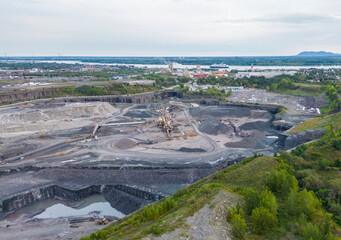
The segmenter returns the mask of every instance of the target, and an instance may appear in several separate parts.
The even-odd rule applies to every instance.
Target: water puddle
[[[102,195],[93,195],[82,200],[81,204],[75,207],[68,206],[62,203],[56,203],[51,206],[47,207],[43,212],[33,217],[41,219],[51,218],[70,217],[83,217],[89,216],[95,214],[102,217],[107,216],[111,216],[115,217],[120,218],[124,217],[125,215],[114,208],[105,199]]]
[[[7,214],[6,218],[7,220],[20,218],[20,216],[31,217],[41,219],[53,218],[70,217],[86,217],[90,216],[101,217],[108,216],[120,218],[124,217],[125,215],[116,209],[111,206],[110,203],[105,200],[104,196],[100,195],[92,195],[77,202],[73,202],[64,200],[56,199],[49,199],[37,202],[31,205],[21,208],[14,212]]]

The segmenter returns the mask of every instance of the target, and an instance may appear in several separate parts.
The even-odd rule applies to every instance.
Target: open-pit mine
[[[283,132],[299,122],[295,121],[288,124],[274,116],[279,110],[273,106],[221,103],[214,100],[208,101],[183,98],[173,93],[167,96],[136,100],[109,98],[80,98],[40,100],[0,107],[0,179],[1,183],[0,198],[0,228],[4,238],[37,239],[45,239],[53,236],[53,239],[73,239],[92,232],[102,227],[103,219],[110,221],[124,216],[154,201],[172,194],[178,189],[213,173],[246,157],[256,154],[272,155],[276,151],[287,149],[304,141],[308,141],[318,137],[320,133],[311,133],[295,141]],[[310,117],[296,115],[294,119]]]

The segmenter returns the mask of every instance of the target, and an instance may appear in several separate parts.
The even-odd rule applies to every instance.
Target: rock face
[[[165,194],[148,189],[125,185],[93,185],[78,189],[73,190],[58,186],[59,185],[52,185],[44,187],[32,189],[21,194],[17,194],[14,196],[9,196],[1,200],[0,201],[0,213],[6,213],[32,204],[39,201],[48,199],[58,197],[68,200],[72,200],[77,201],[85,198],[93,194],[104,194],[106,199],[110,204],[123,213],[128,214],[151,202],[159,200],[162,198],[167,197]]]
[[[285,131],[291,129],[294,125],[291,123],[284,120],[277,120],[272,122],[271,127],[277,130],[281,131]]]
[[[0,103],[10,103],[27,100],[32,100],[42,98],[46,98],[53,95],[57,93],[58,89],[59,88],[52,88],[48,89],[47,88],[38,90],[30,91],[18,91],[10,93],[0,94]]]
[[[286,149],[290,149],[295,147],[299,145],[310,141],[315,140],[321,137],[325,134],[325,131],[323,129],[320,129],[316,130],[308,130],[304,132],[295,133],[290,135],[281,135],[279,139],[279,145],[283,146],[285,150]]]

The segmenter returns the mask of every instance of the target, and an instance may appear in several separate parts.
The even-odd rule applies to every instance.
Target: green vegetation
[[[326,135],[314,143],[306,145],[301,145],[291,152],[283,152],[273,157],[257,155],[245,159],[240,163],[229,167],[199,181],[186,188],[179,190],[171,197],[150,205],[114,223],[100,231],[82,239],[140,239],[150,234],[159,235],[165,232],[173,230],[184,225],[186,217],[191,216],[212,200],[217,193],[231,189],[237,194],[241,196],[241,200],[234,206],[227,210],[226,220],[230,223],[232,236],[237,239],[280,239],[291,234],[296,239],[312,239],[325,240],[334,239],[341,236],[341,173],[341,130],[329,123],[326,128]]]
[[[301,132],[305,131],[309,129],[322,129],[329,125],[332,122],[336,130],[340,130],[341,128],[341,112],[339,112],[334,114],[333,114],[315,118],[302,123],[291,130],[290,133],[297,132]]]
[[[226,93],[224,89],[220,90],[216,89],[218,88],[213,87],[207,88],[209,89],[204,90],[199,87],[197,91],[192,92],[187,89],[189,88],[186,88],[182,89],[182,92],[186,93],[186,94],[204,96],[208,96],[221,100],[227,99],[225,98],[228,97],[233,93],[230,91]]]
[[[278,88],[275,90],[273,90],[274,92],[287,95],[299,96],[306,95],[311,95],[317,97],[318,97],[322,94],[321,85],[315,84],[298,83],[294,83],[294,84],[292,87],[288,88],[282,87]]]
[[[69,95],[84,96],[90,96],[111,95],[124,95],[141,93],[145,92],[149,92],[158,90],[158,88],[152,86],[140,85],[135,85],[115,84],[111,84],[113,85],[103,86],[105,87],[100,87],[85,85],[78,87],[62,87],[56,94],[56,96],[65,96]]]

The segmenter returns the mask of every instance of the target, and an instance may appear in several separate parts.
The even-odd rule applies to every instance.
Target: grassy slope
[[[205,204],[209,204],[219,192],[224,191],[234,195],[231,189],[235,190],[241,187],[253,187],[259,190],[262,189],[271,170],[278,166],[278,159],[274,157],[260,156],[262,157],[244,159],[241,163],[231,166],[207,177],[183,189],[171,198],[174,199],[177,206],[162,215],[156,220],[151,220],[139,221],[139,216],[143,215],[143,209],[115,222],[98,232],[97,234],[102,234],[103,238],[97,239],[140,239],[151,234],[155,236],[159,236],[166,232],[174,231],[174,229],[184,227],[187,217],[191,216],[202,208]],[[313,144],[309,145],[305,152],[306,158],[300,162],[293,163],[293,167],[299,163],[301,170],[297,172],[300,174],[304,171],[308,172],[307,176],[312,175],[320,179],[320,181],[326,183],[331,180],[334,181],[341,181],[340,169],[332,167],[322,170],[319,169],[317,160],[312,157],[310,153],[318,151],[322,153],[322,157],[328,158],[331,162],[341,155],[341,151],[330,151],[331,144],[328,142],[322,146],[318,147]],[[279,239],[287,235],[291,230],[287,227],[290,222],[287,218],[279,218],[280,224],[270,232],[264,235],[259,235],[249,234],[247,239]],[[337,225],[334,234],[340,234],[340,229]],[[164,201],[160,200],[156,205]],[[304,182],[304,179],[299,180]]]
[[[188,216],[191,216],[214,198],[214,196],[223,190],[235,194],[229,189],[240,186],[247,187],[251,186],[261,190],[271,169],[275,168],[278,164],[275,158],[263,156],[249,162],[245,161],[241,163],[225,169],[203,179],[182,190],[179,196],[172,196],[179,207],[172,209],[163,215],[157,220],[149,220],[137,223],[138,215],[143,214],[143,208],[130,215],[113,223],[97,233],[107,235],[102,239],[138,239],[149,234],[153,234],[158,235],[168,231],[171,231],[182,226]]]
[[[281,89],[274,92],[287,95],[299,96],[306,95],[311,95],[317,97],[318,97],[322,94],[321,85],[315,84],[308,84],[300,83],[296,83],[294,84],[298,87],[297,88],[293,90],[291,89]]]
[[[333,114],[324,116],[311,119],[293,128],[289,133],[300,132],[307,131],[305,130],[312,129],[318,129],[325,128],[329,123],[333,123],[336,130],[340,130],[341,128],[341,112]]]

